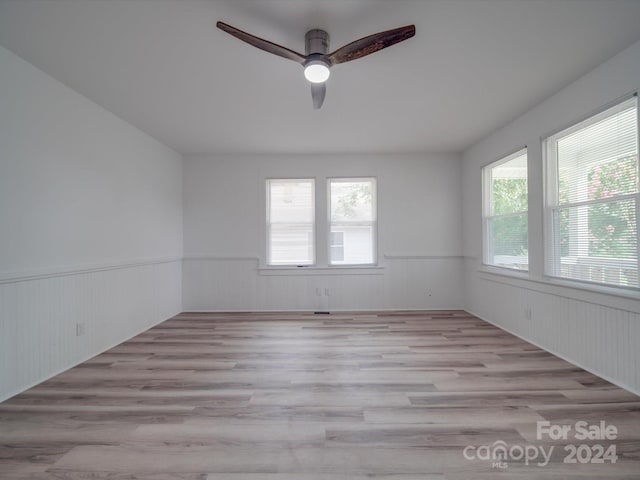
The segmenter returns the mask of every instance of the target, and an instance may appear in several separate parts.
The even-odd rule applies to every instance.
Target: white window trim
[[[529,208],[525,211],[514,212],[506,214],[495,215],[491,215],[492,186],[491,181],[491,171],[492,169],[523,155],[527,155],[528,160],[528,149],[526,145],[505,156],[482,167],[482,253],[482,268],[490,271],[494,270],[509,275],[515,275],[520,277],[527,274],[530,269],[519,269],[507,267],[490,263],[490,258],[492,258],[492,249],[493,243],[490,238],[490,232],[488,226],[490,219],[514,217],[524,215],[529,215]],[[529,189],[529,177],[527,173],[527,186]]]

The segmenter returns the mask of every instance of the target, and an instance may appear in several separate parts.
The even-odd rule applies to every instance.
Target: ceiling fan
[[[218,20],[217,27],[243,41],[265,51],[296,62],[303,66],[305,78],[311,83],[311,90],[314,109],[318,109],[322,106],[326,92],[325,83],[330,74],[330,68],[334,65],[358,59],[415,36],[415,25],[409,25],[381,32],[364,37],[339,48],[332,53],[328,53],[329,43],[329,35],[325,30],[314,29],[307,32],[305,38],[305,56],[299,53],[264,39],[255,36],[222,22]]]

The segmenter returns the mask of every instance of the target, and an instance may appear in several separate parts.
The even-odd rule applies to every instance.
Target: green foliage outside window
[[[500,215],[521,212],[525,214],[494,220],[492,225],[493,243],[493,251],[495,255],[528,256],[528,221],[526,212],[528,208],[528,184],[526,178],[493,178],[492,185],[493,215]]]
[[[589,238],[588,255],[592,257],[609,258],[628,258],[636,252],[637,238],[636,223],[635,200],[605,201],[621,195],[631,194],[638,191],[638,164],[636,156],[628,156],[590,169],[588,173],[588,200],[603,200],[603,203],[593,204],[588,207],[588,218]],[[559,209],[559,217],[561,256],[570,256],[570,215],[569,208]],[[560,204],[569,203],[569,184],[561,179],[560,188]]]
[[[493,215],[499,215],[520,212],[526,212],[528,208],[528,186],[526,178],[494,178],[492,184],[493,211]]]
[[[589,255],[596,257],[624,258],[628,257],[636,251],[637,239],[635,204],[634,199],[627,201],[614,201],[592,205],[589,209]],[[613,161],[591,169],[588,174],[589,200],[605,199],[638,191],[638,163],[636,155]]]
[[[335,190],[331,195],[336,195],[337,201],[333,206],[333,216],[338,218],[347,219],[357,218],[364,214],[360,210],[365,207],[364,215],[370,218],[370,211],[372,200],[372,190],[370,182],[357,182],[359,183],[335,184],[331,187]]]

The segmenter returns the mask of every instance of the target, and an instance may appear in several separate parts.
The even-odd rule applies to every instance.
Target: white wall
[[[470,311],[626,388],[640,393],[640,348],[640,295],[625,297],[550,284],[543,276],[542,208],[543,202],[541,137],[578,121],[622,96],[638,90],[640,86],[640,43],[636,43],[569,86],[466,151],[463,156],[462,180],[465,269],[465,308]],[[481,219],[481,167],[524,146],[528,147],[529,169],[529,248],[530,274],[522,279],[482,272],[481,264],[482,246]],[[527,321],[524,311],[532,307],[532,319]]]
[[[462,282],[460,164],[459,156],[450,154],[426,154],[422,155],[288,155],[189,157],[184,161],[184,232],[185,254],[183,292],[185,310],[314,310],[457,308],[462,307],[461,286]],[[258,268],[264,261],[264,183],[266,178],[316,177],[316,194],[321,196],[328,176],[377,176],[378,201],[379,269],[335,270],[305,268],[290,272],[274,272]]]
[[[640,44],[635,45],[465,152],[463,159],[453,154],[394,155],[260,156],[190,157],[182,164],[180,156],[0,47],[0,400],[75,364],[183,310],[208,310],[409,309],[462,307],[631,390],[640,391],[640,300],[550,285],[542,277],[542,168],[539,138],[640,87]],[[264,179],[268,177],[316,177],[320,189],[327,176],[377,176],[379,201],[379,269],[305,269],[301,271],[276,272],[259,268],[263,259]],[[530,162],[530,276],[521,280],[481,271],[480,167],[527,144]],[[85,335],[76,336],[76,324],[84,324]],[[530,307],[534,313],[529,321],[523,312]],[[185,259],[181,262],[183,235]]]
[[[181,307],[182,203],[181,156],[63,85],[0,46],[0,400],[75,364],[179,312]],[[76,323],[84,324],[84,335],[76,336]]]

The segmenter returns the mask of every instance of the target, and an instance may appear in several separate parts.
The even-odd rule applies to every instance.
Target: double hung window
[[[375,264],[376,202],[376,189],[375,178],[362,178],[360,179],[329,179],[329,214],[330,256],[329,261],[330,265],[351,264]]]
[[[315,179],[269,179],[266,183],[267,204],[266,219],[266,234],[267,266],[308,266],[317,264],[317,255],[321,265],[372,265],[376,263],[376,243],[377,222],[376,199],[376,178],[332,178],[327,180],[327,192],[326,205],[322,205],[322,200],[318,201],[315,194]],[[320,250],[316,248],[317,238],[323,239]],[[327,218],[326,222],[316,222],[317,218]]]
[[[268,179],[267,184],[267,261],[268,265],[311,265],[315,263],[315,184],[313,179]]]
[[[546,186],[545,230],[546,275],[617,286],[638,287],[638,234],[637,213],[640,200],[638,185],[638,149],[637,98],[633,97],[546,139]]]
[[[483,168],[484,202],[483,228],[484,232],[484,263],[488,265],[524,270],[528,270],[528,197],[527,150],[523,149]]]

